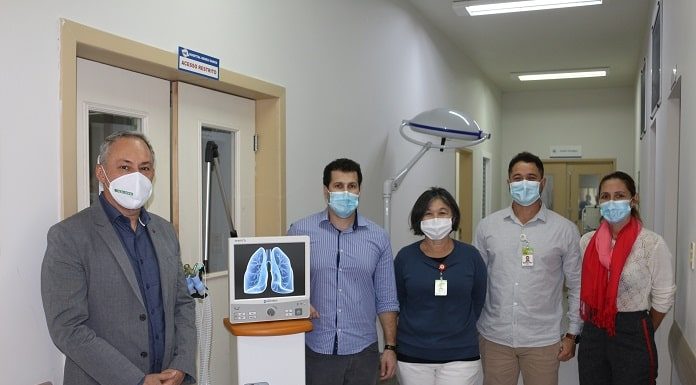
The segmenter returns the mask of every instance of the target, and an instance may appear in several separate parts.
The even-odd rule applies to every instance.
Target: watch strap
[[[580,337],[579,335],[575,335],[570,333],[566,333],[564,336],[564,338],[567,338],[573,340],[577,345],[580,341]]]

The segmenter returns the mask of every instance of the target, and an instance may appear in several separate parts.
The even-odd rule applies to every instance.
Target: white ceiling
[[[451,0],[409,0],[421,14],[465,52],[479,67],[503,92],[546,89],[594,88],[632,86],[643,60],[640,54],[651,20],[652,0],[605,0],[602,5],[485,16],[458,16],[453,12]],[[609,67],[609,75],[605,78],[521,82],[510,75],[515,72],[590,68],[592,67]]]

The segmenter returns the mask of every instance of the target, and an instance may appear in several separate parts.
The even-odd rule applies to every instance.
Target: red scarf
[[[582,267],[580,314],[583,320],[591,322],[598,327],[606,330],[610,336],[615,335],[615,321],[617,310],[616,301],[619,282],[623,268],[642,226],[640,221],[632,216],[630,221],[621,229],[617,236],[615,244],[611,253],[611,260],[609,269],[602,265],[599,257],[601,249],[608,245],[600,246],[602,235],[598,236],[601,232],[610,232],[609,224],[604,220],[590,241],[585,251]],[[612,237],[609,233],[609,242]]]

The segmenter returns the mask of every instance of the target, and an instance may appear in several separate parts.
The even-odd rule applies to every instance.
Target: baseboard
[[[674,322],[669,332],[668,343],[670,355],[675,369],[682,385],[696,385],[696,356],[684,337],[678,324]]]

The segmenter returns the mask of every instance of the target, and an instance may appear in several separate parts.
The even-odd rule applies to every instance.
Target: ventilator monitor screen
[[[230,322],[235,323],[289,320],[287,319],[308,318],[309,314],[309,236],[285,236],[283,237],[266,237],[230,238],[229,256]]]

